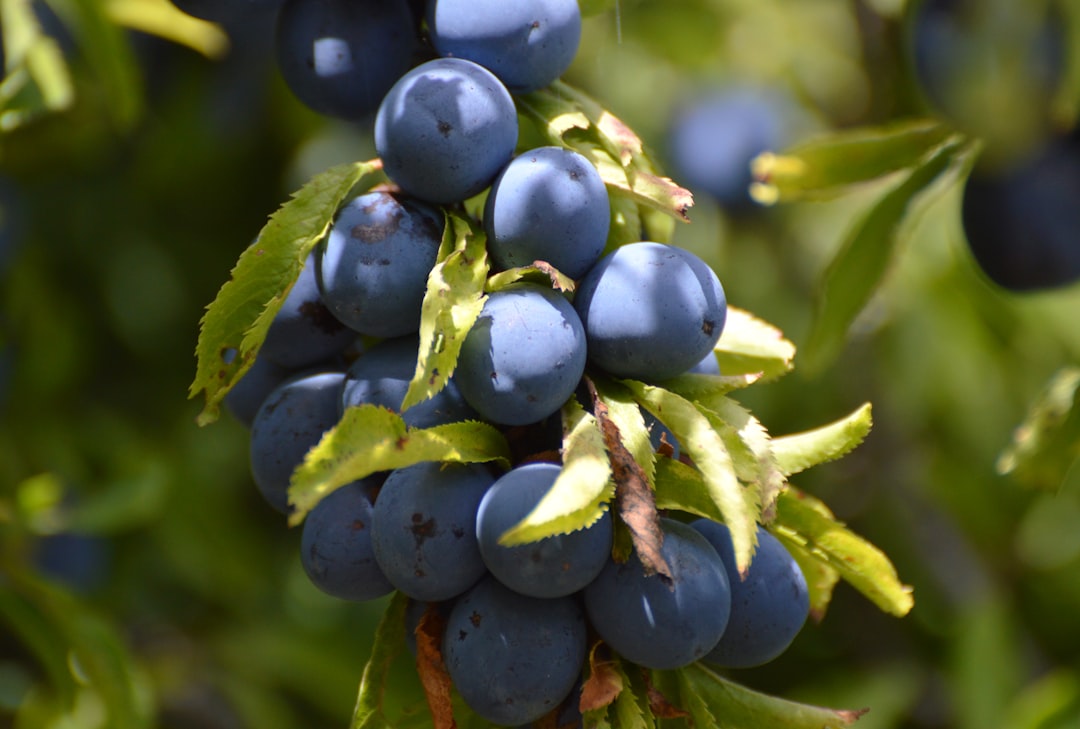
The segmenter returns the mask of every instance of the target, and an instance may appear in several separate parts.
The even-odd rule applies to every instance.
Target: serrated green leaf
[[[722,375],[730,377],[741,375],[753,375],[757,379],[767,381],[785,374],[792,369],[796,348],[778,328],[741,309],[729,306],[723,331],[714,349]]]
[[[596,418],[585,411],[575,398],[571,397],[562,409],[566,434],[563,445],[563,465],[559,475],[547,493],[526,517],[500,537],[499,544],[511,546],[537,541],[545,537],[572,532],[589,526],[602,516],[615,493],[611,465]]]
[[[731,532],[738,571],[743,572],[747,569],[756,543],[756,524],[761,513],[755,509],[756,500],[738,480],[731,456],[722,438],[715,430],[709,419],[699,411],[694,404],[675,394],[661,388],[630,380],[623,380],[623,384],[630,390],[637,401],[675,434],[684,452],[688,454],[703,475],[713,501],[718,508]]]
[[[341,165],[315,176],[273,215],[260,233],[256,242],[242,253],[228,280],[222,287],[202,318],[196,351],[197,361],[196,375],[188,394],[192,398],[204,393],[205,405],[197,421],[202,426],[217,420],[222,399],[251,366],[273,319],[300,273],[308,254],[327,233],[338,208],[353,189],[381,170],[381,162],[376,161]]]
[[[688,672],[684,670],[674,671],[677,678],[677,683],[682,706],[690,715],[694,729],[717,729],[725,725],[718,723],[710,708],[710,704],[705,695],[688,679]],[[764,726],[759,729],[766,729]]]
[[[547,285],[559,291],[569,293],[574,291],[576,287],[575,282],[550,264],[542,261],[536,261],[533,265],[511,268],[489,277],[485,285],[484,290],[491,293],[501,290],[520,281],[528,281],[542,285]]]
[[[229,49],[229,37],[220,26],[194,17],[183,12],[168,0],[107,0],[104,4],[106,14],[111,21],[120,26],[157,36],[192,49],[208,58],[216,60],[222,58]]]
[[[492,426],[482,422],[468,421],[445,424],[422,429],[408,429],[400,415],[388,409],[369,404],[346,408],[339,423],[324,434],[320,442],[307,453],[304,461],[293,474],[289,489],[289,503],[294,507],[289,524],[297,525],[322,498],[339,487],[378,472],[402,468],[423,462],[481,463],[495,461],[509,468],[510,458],[509,448],[502,434]]]
[[[799,703],[753,691],[726,679],[700,663],[695,663],[679,670],[684,701],[691,695],[705,704],[709,713],[720,718],[718,723],[702,725],[696,729],[724,728],[729,729],[838,729],[852,725],[867,710],[836,710]]]
[[[452,245],[450,252],[439,260],[430,272],[422,305],[417,366],[401,406],[405,410],[435,395],[443,389],[455,370],[460,350],[465,338],[482,311],[486,298],[483,292],[489,266],[485,247],[486,238],[479,228],[457,213],[449,211],[441,251]]]
[[[765,427],[745,408],[727,396],[701,396],[697,401],[700,409],[710,415],[715,414],[726,427],[717,429],[732,453],[737,475],[745,483],[754,487],[749,492],[757,499],[756,508],[763,512],[770,512],[778,495],[787,482],[773,452],[772,439]]]
[[[808,431],[772,438],[772,450],[779,468],[785,476],[793,475],[813,466],[837,459],[850,452],[864,440],[872,426],[871,403],[865,403],[849,415],[832,423]]]
[[[408,598],[399,592],[395,592],[387,606],[376,629],[374,644],[363,671],[357,699],[349,729],[387,729],[391,726],[383,712],[383,701],[393,663],[406,648],[405,636],[406,612]]]
[[[870,299],[884,277],[905,232],[911,228],[904,224],[911,219],[910,213],[924,197],[927,188],[960,161],[963,145],[951,142],[937,148],[931,156],[908,173],[899,183],[880,198],[853,227],[828,267],[819,286],[814,316],[804,354],[809,370],[818,370],[832,360],[839,353],[851,324]]]
[[[841,577],[884,611],[896,616],[905,616],[914,605],[911,588],[901,583],[894,567],[883,552],[849,530],[831,514],[821,502],[801,492],[789,488],[780,495],[777,506],[777,516],[771,527],[778,535],[782,534],[788,541],[795,542],[817,559],[823,561],[838,572]]]
[[[625,684],[630,690],[625,690],[619,693],[612,707],[611,714],[614,719],[614,726],[618,729],[652,729],[654,721],[648,702],[646,690],[642,680],[625,669],[621,661],[616,664],[616,670],[621,673]]]
[[[657,508],[681,511],[717,521],[723,521],[724,517],[713,500],[708,486],[702,474],[695,468],[679,461],[665,456],[656,456],[655,496]]]
[[[785,547],[795,560],[805,578],[808,590],[810,618],[820,623],[824,618],[832,598],[833,592],[840,579],[839,573],[826,562],[817,558],[801,543],[788,537],[784,530],[777,530],[772,533]]]
[[[880,178],[898,171],[918,166],[937,148],[956,134],[950,127],[933,119],[900,120],[883,127],[865,127],[831,133],[827,136],[800,144],[780,154],[765,151],[750,164],[756,182],[750,193],[759,202],[767,204],[808,198],[817,199],[841,194],[852,186]]]
[[[665,380],[661,383],[663,387],[689,400],[709,399],[726,395],[732,392],[749,386],[761,380],[761,372],[756,373],[747,373],[729,376],[705,374],[684,374]]]
[[[1011,443],[998,459],[997,467],[998,473],[1010,475],[1028,486],[1055,491],[1061,488],[1069,471],[1080,457],[1080,367],[1066,367],[1054,374],[1038,399],[1030,409],[1022,424],[1015,430]]]

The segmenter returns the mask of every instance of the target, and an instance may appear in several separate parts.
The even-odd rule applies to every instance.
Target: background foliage
[[[298,563],[299,534],[263,503],[248,476],[246,430],[225,418],[212,429],[195,427],[200,404],[186,399],[199,318],[241,252],[290,192],[327,166],[373,158],[369,128],[319,118],[290,97],[271,62],[269,25],[220,30],[180,19],[164,1],[49,0],[56,16],[45,25],[66,62],[0,95],[1,224],[22,234],[0,241],[0,649],[0,727],[344,727],[383,604],[353,605],[326,598],[309,585]],[[1019,296],[994,287],[976,271],[958,222],[959,170],[936,178],[900,228],[886,275],[835,351],[745,395],[745,403],[775,434],[805,430],[873,402],[875,430],[851,456],[799,476],[797,483],[889,554],[916,596],[916,609],[899,621],[842,585],[822,624],[808,626],[782,660],[733,676],[752,688],[825,705],[872,708],[859,727],[1054,729],[1077,726],[1080,705],[1080,472],[1064,458],[1036,490],[1000,472],[1000,456],[1055,372],[1080,362],[1079,288]],[[566,78],[619,115],[664,158],[666,125],[679,104],[713,83],[761,83],[790,95],[796,139],[926,115],[906,58],[906,28],[901,0],[624,0],[587,20],[581,50]],[[740,215],[700,197],[675,239],[714,265],[732,303],[780,326],[805,353],[813,322],[816,293],[834,253],[892,181],[881,180]],[[1067,374],[1054,391],[1066,414],[1077,387]]]

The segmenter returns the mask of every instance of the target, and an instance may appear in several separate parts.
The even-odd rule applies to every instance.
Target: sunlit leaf
[[[1031,408],[1024,421],[1014,432],[1012,441],[998,459],[997,468],[999,473],[1011,475],[1026,485],[1049,490],[1058,490],[1065,480],[1067,474],[1080,457],[1080,367],[1066,367],[1054,374],[1041,395]]]
[[[340,165],[315,176],[273,215],[260,233],[256,242],[242,253],[228,280],[222,287],[202,318],[198,342],[196,375],[189,391],[189,397],[205,395],[205,405],[198,419],[200,426],[217,420],[222,399],[251,366],[273,320],[300,273],[308,254],[327,233],[338,208],[354,188],[381,170],[381,162],[377,161]]]
[[[770,528],[787,541],[796,543],[817,559],[823,561],[832,568],[845,580],[884,611],[896,616],[906,615],[914,605],[911,588],[901,583],[893,565],[882,551],[849,530],[828,511],[821,502],[791,488],[780,494],[776,518]]]
[[[572,396],[563,408],[566,434],[563,446],[563,467],[549,490],[533,510],[520,522],[500,537],[499,543],[509,546],[533,542],[548,536],[564,534],[588,527],[603,515],[615,493],[612,469],[597,420],[585,410]]]
[[[796,350],[794,345],[775,327],[743,310],[729,306],[724,329],[714,348],[721,374],[725,376],[752,375],[757,379],[770,380],[786,373],[792,369]]]
[[[724,517],[712,498],[710,490],[701,472],[689,465],[665,456],[658,456],[656,460],[655,494],[656,504],[659,509],[678,510],[716,521],[723,521]]]
[[[895,172],[920,165],[926,156],[956,133],[949,126],[932,119],[916,119],[895,122],[883,127],[859,128],[831,133],[823,138],[810,140],[780,154],[765,152],[752,161],[752,169],[756,182],[751,194],[762,203],[783,202],[809,197],[818,198],[841,194],[853,185],[877,179]]]
[[[363,671],[356,704],[349,729],[383,729],[390,726],[383,712],[383,702],[392,665],[399,655],[406,650],[405,635],[405,615],[408,598],[399,592],[395,592],[384,613],[375,631],[375,642]]]
[[[423,429],[408,429],[400,415],[385,408],[366,404],[346,409],[339,423],[324,434],[320,442],[307,453],[304,461],[293,474],[289,491],[289,503],[295,508],[290,517],[290,524],[298,524],[321,499],[339,487],[381,471],[395,470],[423,462],[478,463],[495,461],[509,467],[509,449],[503,435],[491,425],[474,421],[456,422]]]
[[[602,378],[592,378],[597,392],[605,407],[608,417],[618,429],[621,441],[641,468],[649,484],[653,483],[655,475],[655,456],[647,427],[641,410],[631,393],[624,387],[613,381]]]
[[[510,285],[524,280],[542,285],[546,285],[563,292],[573,292],[575,288],[575,282],[550,264],[542,261],[536,261],[532,265],[512,268],[490,276],[485,285],[484,290],[490,293],[500,290]]]
[[[850,452],[864,440],[872,426],[871,404],[866,403],[849,415],[832,423],[811,430],[779,437],[774,437],[772,441],[772,452],[781,471],[788,476],[798,473],[812,466],[837,459]]]
[[[760,514],[760,504],[755,495],[739,482],[731,456],[721,436],[716,432],[712,423],[694,404],[679,396],[661,388],[626,379],[623,383],[631,391],[639,403],[675,434],[684,452],[688,454],[703,475],[711,496],[731,531],[738,571],[744,572],[748,567],[756,542],[756,524]]]
[[[417,368],[402,402],[402,411],[433,396],[443,389],[455,370],[460,350],[465,338],[482,311],[486,298],[483,293],[488,266],[484,234],[479,228],[457,213],[449,212],[441,249],[451,251],[430,270],[421,310]]]

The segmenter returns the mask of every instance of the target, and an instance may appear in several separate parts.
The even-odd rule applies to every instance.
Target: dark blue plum
[[[84,593],[93,591],[106,583],[112,562],[112,551],[110,543],[102,536],[74,532],[60,532],[41,537],[33,545],[32,561],[36,569],[49,579],[56,581],[75,592]]]
[[[341,391],[344,383],[345,373],[332,372],[297,376],[287,380],[272,391],[260,407],[252,424],[250,442],[250,461],[253,478],[260,492],[270,505],[281,513],[289,513],[287,490],[292,473],[303,460],[306,454],[339,419]]]
[[[596,580],[584,589],[585,606],[591,624],[598,634],[616,652],[631,662],[653,669],[675,669],[689,664],[701,658],[714,648],[725,631],[731,609],[731,594],[726,568],[716,551],[703,536],[685,524],[664,518],[660,522],[664,535],[662,553],[671,570],[672,582],[670,586],[658,575],[646,576],[641,561],[635,554],[623,565],[610,560]]]
[[[458,600],[451,611],[443,641],[442,650],[447,669],[455,687],[468,706],[484,720],[500,726],[525,724],[538,719],[559,706],[574,688],[583,668],[586,651],[586,627],[584,617],[576,600],[569,597],[549,599],[532,598],[515,593],[492,578],[486,578]]]
[[[724,291],[715,273],[696,255],[674,246],[651,242],[640,242],[626,245],[605,256],[591,269],[578,286],[574,305],[586,330],[589,360],[612,375],[651,381],[662,380],[685,372],[696,365],[713,350],[726,321],[727,306]]]
[[[488,569],[501,583],[518,593],[540,598],[562,597],[579,591],[592,581],[608,561],[612,545],[612,520],[608,511],[590,527],[567,534],[551,536],[532,543],[510,547],[500,545],[498,541],[502,534],[525,518],[548,492],[562,470],[558,464],[537,462],[517,467],[500,477],[484,496],[477,513],[477,534],[481,554]]]
[[[710,351],[694,366],[687,370],[686,374],[695,374],[721,376],[721,372],[719,366],[719,362],[714,352]]]
[[[727,627],[718,644],[702,660],[725,667],[744,668],[762,665],[774,659],[786,650],[804,625],[809,613],[809,598],[806,580],[800,568],[786,548],[770,533],[760,526],[757,530],[758,545],[745,578],[741,579],[735,567],[735,557],[729,529],[725,524],[701,518],[691,524],[717,550],[727,570],[731,592],[731,612]]]
[[[323,302],[315,275],[314,254],[308,257],[305,265],[270,326],[258,356],[287,368],[300,368],[312,365],[338,355],[356,339],[356,332],[339,321]]]
[[[343,390],[342,403],[344,408],[367,404],[373,404],[399,411],[415,371],[418,353],[418,341],[416,337],[402,337],[383,341],[372,346],[350,365]],[[433,397],[413,406],[401,415],[409,427],[424,428],[447,423],[478,418],[477,414],[463,399],[452,378],[442,390]]]
[[[476,535],[476,512],[482,497],[495,479],[485,467],[479,465],[421,463],[391,472],[381,490],[374,509],[374,527],[372,538],[375,556],[384,573],[397,589],[412,598],[429,602],[450,599],[463,593],[485,574],[486,570],[479,551]]]
[[[497,266],[507,268],[530,265],[537,260],[546,261],[571,278],[577,279],[584,275],[602,255],[610,228],[610,210],[607,190],[596,168],[581,154],[561,147],[540,147],[516,157],[497,177],[488,196],[484,213],[484,225],[488,238],[488,252]]]
[[[202,19],[220,23],[240,21],[262,13],[272,13],[281,7],[283,0],[172,0],[173,4],[186,14]]]
[[[226,395],[223,402],[228,412],[241,423],[250,427],[260,406],[274,389],[295,374],[290,370],[261,357],[256,357],[255,361],[245,374],[230,390]]]
[[[464,340],[455,375],[460,390],[466,401],[486,419],[505,425],[524,425],[537,422],[556,412],[574,392],[583,374],[586,361],[585,333],[574,309],[562,295],[547,287],[524,283],[510,286],[489,296],[478,319]]]
[[[361,119],[375,112],[383,98],[400,76],[411,67],[418,43],[411,11],[404,0],[286,0],[279,13],[276,40],[278,64],[286,83],[299,100],[316,112],[352,120]]]
[[[343,486],[324,497],[305,518],[301,538],[301,562],[306,574],[314,585],[327,594],[343,599],[357,601],[372,600],[390,593],[394,588],[378,566],[372,546],[373,507],[370,498],[371,491],[382,479],[377,476]]]
[[[428,28],[432,44],[440,55],[473,61],[492,71],[513,93],[527,93],[541,88],[558,79],[570,65],[577,52],[581,35],[581,15],[577,0],[517,0],[511,3],[504,0],[429,0],[427,14]]]
[[[962,202],[962,221],[968,247],[978,265],[990,280],[1007,290],[1021,292],[1067,286],[1080,280],[1080,195],[1080,138],[1075,137],[1052,142],[1032,158],[1015,167],[983,174],[976,170],[965,183]]]
[[[374,132],[375,145],[388,177],[410,195],[435,203],[450,203],[462,201],[483,191],[512,158],[518,137],[517,115],[512,98],[503,84],[483,67],[463,59],[446,58],[432,60],[413,69],[400,78],[383,100],[376,116]]]
[[[745,87],[707,91],[685,103],[676,111],[668,133],[668,155],[675,178],[683,185],[714,198],[720,204],[734,209],[745,208],[753,204],[748,192],[752,181],[750,165],[755,156],[767,150],[778,150],[789,142],[784,120],[790,113],[778,96],[765,90]]]
[[[427,205],[387,192],[370,192],[354,198],[338,214],[325,241],[317,248],[315,257],[317,281],[323,300],[333,316],[355,331],[374,337],[395,337],[418,332],[428,275],[435,263],[442,237],[443,215]]]

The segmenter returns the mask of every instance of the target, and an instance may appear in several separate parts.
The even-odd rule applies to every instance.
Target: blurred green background
[[[248,475],[246,430],[228,418],[203,430],[193,424],[200,404],[186,399],[200,315],[265,220],[308,176],[334,163],[374,157],[369,127],[317,117],[292,97],[273,66],[271,20],[228,29],[230,47],[209,59],[221,38],[203,27],[174,27],[186,45],[122,27],[120,2],[56,1],[56,8],[81,8],[51,27],[70,68],[73,97],[53,111],[31,98],[32,118],[11,114],[26,99],[0,94],[1,226],[16,233],[0,252],[0,727],[271,729],[346,727],[381,604],[349,604],[324,596],[308,583],[298,560],[299,534],[261,500]],[[868,400],[874,404],[875,431],[851,456],[794,479],[890,556],[917,603],[904,620],[886,616],[842,585],[822,623],[807,625],[789,652],[770,666],[730,674],[755,689],[844,708],[872,707],[859,728],[1060,729],[1080,727],[1080,472],[1074,467],[1059,492],[1035,491],[996,473],[995,462],[1047,381],[1060,367],[1080,362],[1080,287],[1014,296],[985,281],[964,246],[956,182],[936,186],[913,222],[885,284],[857,322],[841,357],[819,372],[795,372],[742,398],[773,434],[791,433],[840,417]],[[789,95],[799,136],[926,114],[908,62],[903,0],[624,0],[586,20],[581,50],[565,80],[583,88],[635,129],[663,160],[666,129],[677,104],[716,84],[759,83]],[[704,256],[718,272],[731,302],[779,326],[798,345],[806,339],[821,273],[853,221],[880,192],[872,185],[843,197],[732,214],[701,195],[675,240]]]

